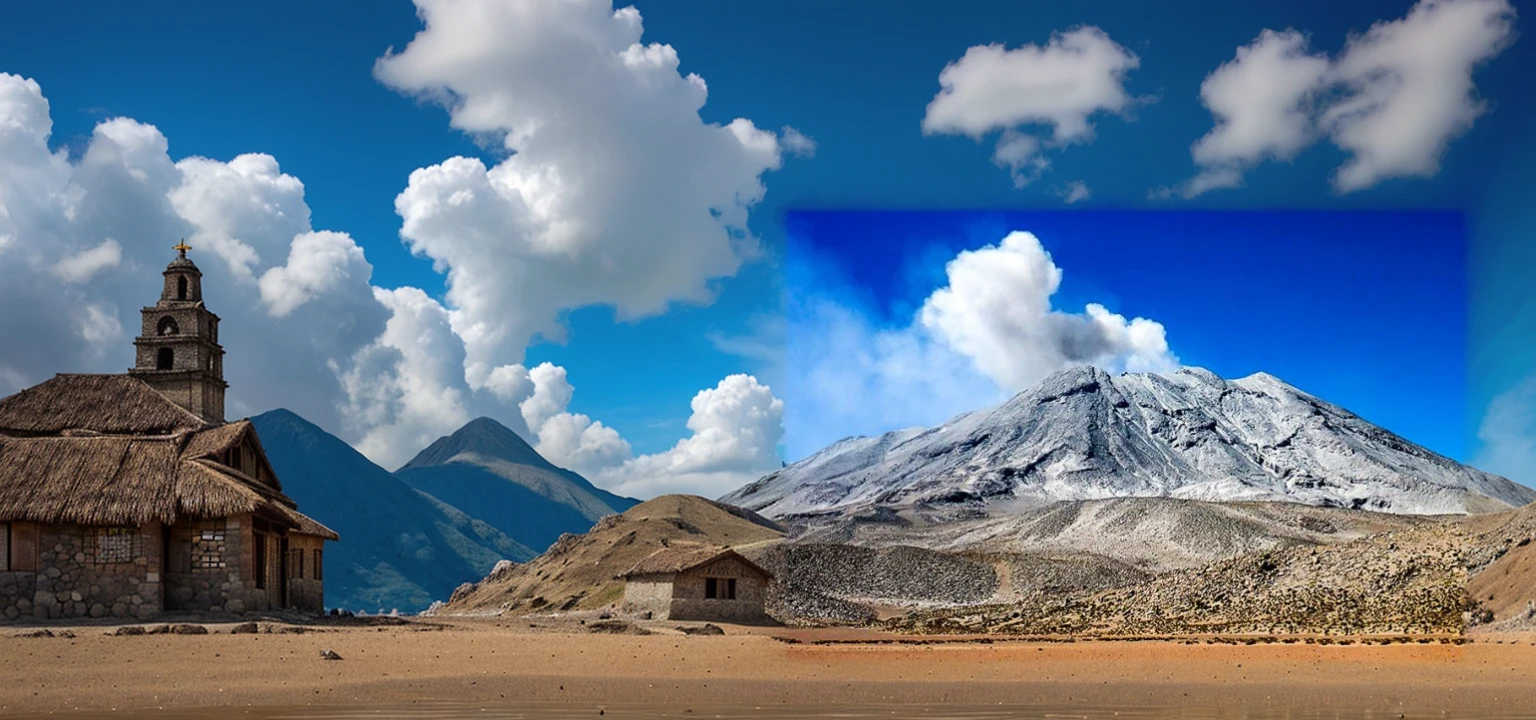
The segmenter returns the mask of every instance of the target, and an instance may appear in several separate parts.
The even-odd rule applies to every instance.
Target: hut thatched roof
[[[284,495],[249,420],[217,425],[207,424],[135,378],[119,375],[59,375],[54,379],[0,401],[0,521],[25,521],[103,526],[171,523],[190,518],[214,518],[253,513],[302,533],[337,540],[337,533],[297,511],[295,502]],[[242,443],[253,448],[260,467],[238,470],[224,463],[228,451]]]
[[[728,547],[704,545],[673,545],[659,550],[644,558],[623,574],[625,578],[644,575],[673,574],[682,572],[711,563],[723,558],[730,557],[761,573],[766,577],[772,577],[771,573]]]
[[[126,375],[90,374],[59,374],[52,379],[0,400],[0,432],[14,436],[47,435],[84,431],[113,435],[162,435],[205,428],[209,424],[173,402],[136,378]]]

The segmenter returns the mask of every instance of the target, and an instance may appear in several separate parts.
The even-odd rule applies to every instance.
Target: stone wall
[[[166,583],[166,609],[196,612],[239,612],[270,609],[266,591],[255,587],[250,516],[243,515],[224,519],[180,523],[170,529],[170,555]]]
[[[672,596],[668,618],[676,620],[714,620],[744,623],[754,623],[768,620],[764,608],[767,580],[760,572],[733,557],[726,557],[709,564],[677,574],[672,584]],[[707,578],[736,579],[736,596],[734,600],[706,597],[706,582]]]
[[[324,540],[318,537],[303,535],[289,535],[289,552],[295,557],[288,562],[289,576],[288,590],[290,606],[305,612],[323,613],[325,609],[323,586],[323,559],[321,568],[316,566],[317,551],[323,551]]]
[[[97,617],[147,618],[161,612],[160,524],[156,523],[136,528],[94,528],[75,525],[36,525],[36,543],[24,550],[29,555],[24,562],[16,562],[18,546],[12,548],[10,567],[36,567],[36,571],[0,573],[0,611],[6,620],[31,619],[43,620]]]
[[[669,616],[673,591],[671,575],[655,575],[630,578],[626,582],[623,602],[621,612],[637,615],[648,613],[655,619],[665,619]]]

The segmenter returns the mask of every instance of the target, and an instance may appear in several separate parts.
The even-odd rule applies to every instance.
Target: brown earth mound
[[[584,535],[565,534],[545,553],[526,563],[501,562],[482,582],[460,586],[449,602],[434,611],[439,614],[470,614],[482,612],[536,612],[590,610],[614,606],[622,600],[624,584],[619,575],[660,548],[676,544],[702,544],[746,548],[783,539],[783,527],[752,512],[695,496],[667,495],[642,503],[619,515],[606,516]]]

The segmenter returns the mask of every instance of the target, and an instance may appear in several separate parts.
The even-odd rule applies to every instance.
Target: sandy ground
[[[573,622],[534,618],[498,620],[445,619],[394,627],[325,628],[302,633],[227,634],[229,625],[209,625],[210,635],[113,636],[114,626],[75,627],[72,637],[20,637],[34,628],[0,626],[0,715],[135,708],[283,706],[385,706],[446,700],[510,706],[525,701],[558,701],[575,704],[738,705],[798,707],[921,704],[1234,708],[1272,710],[1341,708],[1411,717],[1536,709],[1536,635],[1476,636],[1470,644],[1239,644],[1175,641],[961,642],[915,645],[875,633],[726,627],[725,636],[684,636],[671,623],[654,624],[655,635],[596,634]],[[327,648],[343,659],[321,659]]]

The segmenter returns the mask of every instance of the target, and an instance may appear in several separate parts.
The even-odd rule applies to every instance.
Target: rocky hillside
[[[595,609],[615,605],[622,599],[623,583],[619,575],[656,550],[672,544],[691,543],[726,546],[746,551],[779,541],[784,535],[782,527],[753,513],[695,496],[667,495],[637,505],[620,514],[605,517],[586,533],[565,535],[544,553],[528,563],[503,563],[480,582],[459,587],[449,602],[434,611],[440,614]]]
[[[420,493],[355,451],[351,446],[288,410],[274,410],[251,419],[285,491],[298,502],[303,511],[338,531],[342,540],[326,544],[326,606],[353,610],[418,612],[465,582],[482,576],[503,559],[527,560],[535,553],[494,528],[433,497]]]
[[[584,532],[602,517],[626,510],[639,502],[599,489],[578,474],[549,463],[512,430],[489,418],[477,418],[449,436],[439,439],[394,473],[398,478],[417,489],[465,510],[523,544],[542,552],[564,533]]]
[[[1066,501],[995,516],[979,513],[970,518],[946,514],[936,518],[919,510],[904,509],[798,520],[791,530],[797,542],[837,542],[879,547],[910,545],[940,551],[994,556],[1073,557],[1080,562],[1096,558],[1154,573],[1172,569],[1197,567],[1247,554],[1297,545],[1337,544],[1388,531],[1417,527],[1434,521],[1424,516],[1406,516],[1275,502],[1221,503],[1156,497]]]
[[[1201,567],[1166,572],[1114,589],[1023,595],[1017,602],[915,612],[890,622],[892,628],[917,633],[980,632],[1089,635],[1224,633],[1457,633],[1482,623],[1529,624],[1533,594],[1528,549],[1536,535],[1536,510],[1526,508],[1478,517],[1448,518],[1336,545],[1314,546],[1300,545],[1246,555]]]
[[[1435,454],[1338,407],[1263,373],[1232,381],[1194,367],[1167,374],[1109,374],[1091,367],[1061,371],[995,408],[963,415],[935,428],[845,440],[721,498],[778,519],[848,516],[883,509],[911,510],[932,518],[1001,516],[1053,502],[1118,497],[1169,497],[1214,501],[1288,501],[1320,506],[1420,514],[1485,512],[1523,505],[1536,498],[1536,491]]]

